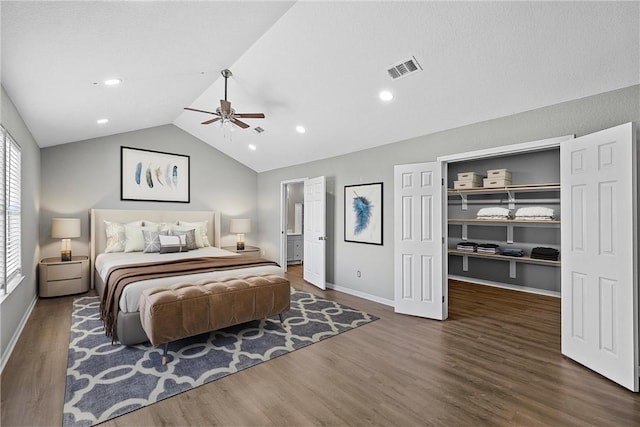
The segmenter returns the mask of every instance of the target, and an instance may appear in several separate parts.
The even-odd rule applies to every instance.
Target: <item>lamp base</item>
[[[62,251],[61,254],[61,261],[63,262],[72,261],[72,253],[69,249],[69,251]]]
[[[245,245],[244,242],[237,242],[237,244],[236,249],[239,250],[243,250],[245,249]]]

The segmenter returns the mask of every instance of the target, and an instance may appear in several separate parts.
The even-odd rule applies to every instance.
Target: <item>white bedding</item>
[[[139,299],[143,289],[166,286],[173,284],[196,281],[210,278],[215,279],[232,276],[239,276],[249,274],[264,274],[268,273],[282,275],[284,270],[275,265],[269,265],[206,273],[202,273],[146,280],[131,284],[125,287],[119,302],[119,309],[124,312],[139,312]],[[226,256],[241,256],[239,254],[214,247],[207,247],[186,252],[164,254],[154,253],[132,252],[104,253],[97,256],[95,263],[96,270],[104,282],[106,274],[110,268],[119,265],[123,265],[199,257]]]

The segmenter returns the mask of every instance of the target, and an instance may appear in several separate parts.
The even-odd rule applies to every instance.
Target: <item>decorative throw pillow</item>
[[[190,250],[198,249],[196,242],[196,236],[195,229],[183,230],[178,230],[174,227],[171,231],[172,236],[180,236],[180,237],[184,236],[187,249]]]
[[[160,242],[159,235],[167,236],[169,232],[165,231],[151,231],[143,230],[142,232],[144,239],[144,248],[143,253],[155,253],[160,252]]]
[[[196,232],[195,238],[198,248],[207,247],[211,246],[207,235],[208,229],[208,221],[198,222],[194,222],[178,221],[178,225],[190,228],[195,228]]]
[[[171,236],[159,235],[158,237],[160,241],[160,253],[166,253],[183,252],[187,251],[185,243],[185,239],[182,239],[181,236]]]
[[[138,252],[143,251],[145,247],[144,240],[143,231],[149,231],[158,232],[158,226],[137,226],[125,225],[125,233],[126,239],[124,252]]]
[[[142,225],[146,227],[156,226],[158,227],[158,231],[162,232],[165,231],[169,232],[170,228],[172,224],[164,222],[160,222],[160,223],[144,220]]]
[[[118,252],[123,252],[125,249],[126,234],[125,236],[125,224],[105,220],[104,222],[106,238],[107,238],[105,253]],[[142,226],[142,221],[134,221],[126,224],[126,225],[137,226]]]

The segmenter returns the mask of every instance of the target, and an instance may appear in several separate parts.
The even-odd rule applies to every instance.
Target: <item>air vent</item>
[[[410,58],[402,61],[390,67],[387,71],[391,78],[395,80],[410,75],[423,70],[414,56]]]
[[[258,126],[257,125],[254,129],[253,127],[253,132],[257,134],[260,134],[264,132],[265,130],[262,128]]]

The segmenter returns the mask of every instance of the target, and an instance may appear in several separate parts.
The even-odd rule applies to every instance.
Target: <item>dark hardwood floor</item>
[[[302,425],[467,426],[640,426],[640,395],[632,393],[560,355],[560,300],[555,298],[452,281],[450,285],[450,318],[443,322],[395,314],[393,308],[334,291],[321,291],[301,280],[300,267],[292,267],[288,275],[293,286],[368,312],[380,317],[377,321],[104,423],[109,426],[154,425]],[[2,375],[1,420],[3,426],[61,425],[72,297],[40,299]]]

